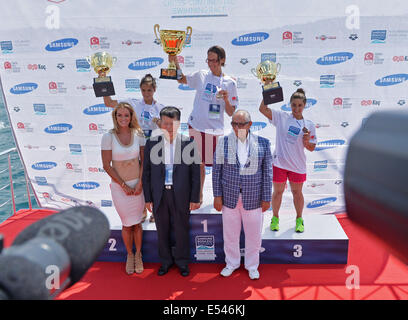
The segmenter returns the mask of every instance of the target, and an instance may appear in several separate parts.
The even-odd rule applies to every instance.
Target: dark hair
[[[297,91],[293,93],[290,99],[290,101],[291,103],[293,99],[299,99],[303,100],[303,101],[306,105],[306,101],[307,101],[304,89],[300,88],[296,90]]]
[[[144,84],[150,84],[153,88],[155,91],[156,87],[156,81],[154,77],[150,74],[146,74],[141,80],[140,83],[140,87]]]
[[[179,109],[173,106],[165,106],[160,112],[160,118],[162,118],[164,116],[174,119],[178,120],[179,121],[181,117],[181,113]]]
[[[219,61],[226,58],[226,54],[224,49],[221,47],[217,45],[215,46],[213,46],[208,49],[207,54],[211,52],[216,53],[218,57],[218,61]],[[226,64],[224,63],[220,64],[223,66]]]

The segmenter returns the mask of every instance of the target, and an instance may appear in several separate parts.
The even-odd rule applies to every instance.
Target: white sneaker
[[[227,277],[231,276],[231,275],[235,270],[236,269],[232,269],[228,267],[225,267],[221,272],[220,274],[225,277]]]
[[[260,275],[257,269],[253,269],[255,270],[249,270],[248,272],[249,274],[249,278],[252,280],[256,280],[260,278]]]

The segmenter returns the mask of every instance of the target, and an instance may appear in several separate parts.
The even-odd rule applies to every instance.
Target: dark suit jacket
[[[197,203],[200,201],[200,165],[201,161],[198,152],[196,144],[191,138],[178,134],[175,141],[176,142],[174,158],[173,175],[173,188],[175,196],[177,209],[185,212],[189,212],[189,206],[190,202]],[[163,136],[154,137],[147,141],[144,150],[144,157],[143,174],[142,179],[145,202],[153,202],[153,213],[155,213],[160,204],[163,192],[165,181],[164,146]]]

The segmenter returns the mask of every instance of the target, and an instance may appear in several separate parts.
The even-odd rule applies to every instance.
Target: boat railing
[[[13,175],[12,170],[13,168],[10,155],[15,152],[17,152],[17,148],[15,147],[0,152],[0,163],[3,164],[3,159],[7,157],[7,164],[5,168],[0,167],[0,174],[4,173],[4,172],[8,171],[9,177],[9,183],[4,185],[0,185],[0,191],[4,190],[10,187],[10,199],[0,204],[0,209],[5,206],[11,202],[13,210],[12,216],[16,214],[16,202],[14,186],[15,181],[13,179]],[[30,192],[29,184],[28,183],[27,174],[23,166],[24,172],[24,177],[27,190],[27,195],[28,199],[29,209],[32,210],[32,206]]]

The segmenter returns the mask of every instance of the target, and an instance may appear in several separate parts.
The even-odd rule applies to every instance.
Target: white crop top
[[[145,146],[145,138],[141,136],[135,131],[131,138],[131,141],[129,145],[123,145],[120,141],[116,134],[116,133],[110,131],[106,133],[102,136],[101,147],[102,150],[112,150],[112,161],[122,161],[134,159],[139,157],[140,146]]]

